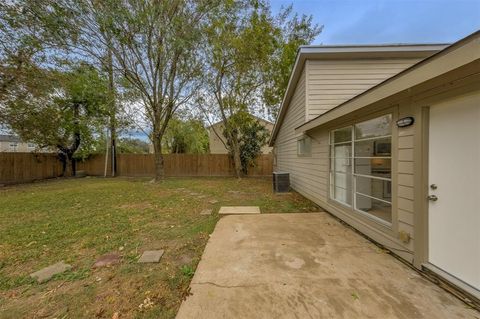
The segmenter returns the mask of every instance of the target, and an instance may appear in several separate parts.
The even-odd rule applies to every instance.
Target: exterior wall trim
[[[355,45],[321,46],[303,46],[299,48],[296,58],[289,80],[273,130],[269,145],[273,146],[274,143],[294,93],[302,72],[305,67],[305,61],[309,59],[333,59],[382,58],[386,57],[395,58],[426,58],[448,47],[447,44],[394,44],[392,45]]]
[[[296,128],[296,131],[307,131],[368,105],[374,103],[420,84],[429,80],[440,76],[475,61],[480,60],[480,30],[443,50],[420,62],[364,92],[310,121]]]
[[[428,225],[428,203],[426,199],[428,192],[428,150],[429,132],[428,128],[429,116],[429,106],[423,106],[421,107],[415,107],[414,117],[417,119],[416,130],[414,138],[414,172],[418,172],[414,176],[414,232],[415,236],[414,249],[414,257],[413,264],[417,269],[421,269],[422,264],[428,261],[428,234],[429,230]]]

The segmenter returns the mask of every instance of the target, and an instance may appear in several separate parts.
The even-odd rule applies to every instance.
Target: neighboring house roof
[[[377,45],[346,45],[324,46],[301,46],[298,50],[296,60],[292,70],[285,94],[275,124],[269,144],[272,147],[290,103],[303,70],[304,66],[306,60],[314,60],[323,59],[327,60],[342,59],[364,59],[387,58],[425,58],[434,54],[441,50],[446,48],[449,44],[381,44]]]
[[[23,141],[17,136],[13,135],[4,135],[0,134],[0,142],[17,142],[19,143]]]
[[[409,90],[415,86],[460,68],[471,63],[476,63],[477,73],[480,72],[480,30],[454,43],[440,51],[404,70],[375,86],[341,104],[321,115],[303,124],[295,129],[296,132],[304,132],[368,105],[379,101],[406,90]]]
[[[274,125],[275,124],[269,121],[259,117],[252,114],[250,114],[252,117],[262,122],[264,122],[268,124]],[[223,123],[223,120],[219,120],[221,121],[218,121],[208,126],[207,125],[207,129],[213,126],[215,126],[219,124]]]

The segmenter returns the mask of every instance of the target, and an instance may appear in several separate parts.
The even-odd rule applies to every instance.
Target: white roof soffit
[[[426,58],[449,46],[447,44],[382,44],[378,45],[346,45],[324,46],[300,46],[298,50],[296,60],[292,70],[286,92],[281,105],[270,140],[269,145],[273,146],[275,140],[291,99],[294,93],[298,81],[302,73],[305,61],[309,59],[346,59],[353,58],[357,59],[380,58]]]
[[[470,63],[480,59],[480,30],[470,35],[449,46],[445,49],[414,65],[373,87],[319,116],[294,129],[296,133],[302,133],[317,127],[335,119],[376,102],[429,80]]]

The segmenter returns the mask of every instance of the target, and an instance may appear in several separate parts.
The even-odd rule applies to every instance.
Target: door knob
[[[435,195],[429,195],[427,198],[428,200],[433,201],[437,201],[438,199],[439,198]]]
[[[437,185],[435,184],[431,184],[430,187],[432,190],[436,190],[437,189]]]

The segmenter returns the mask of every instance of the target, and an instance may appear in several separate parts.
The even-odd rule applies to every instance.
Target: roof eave
[[[358,109],[379,101],[387,97],[446,73],[467,64],[480,59],[480,41],[474,41],[474,39],[480,40],[480,30],[454,43],[443,50],[417,63],[403,71],[345,102],[325,113],[301,125],[295,129],[295,133],[305,132],[322,125],[344,115],[342,111],[350,107]],[[455,51],[455,56],[451,55],[450,61],[437,61],[452,52]],[[470,42],[473,48],[466,47]],[[392,89],[397,85],[396,90]]]
[[[309,59],[337,59],[360,58],[409,58],[421,57],[425,58],[446,48],[448,44],[395,44],[393,45],[362,45],[358,46],[352,45],[324,46],[300,46],[297,52],[297,56],[293,67],[284,97],[282,101],[279,113],[275,122],[271,137],[269,141],[269,146],[273,147],[280,127],[291,99],[295,91],[296,85],[302,73],[305,61]]]

